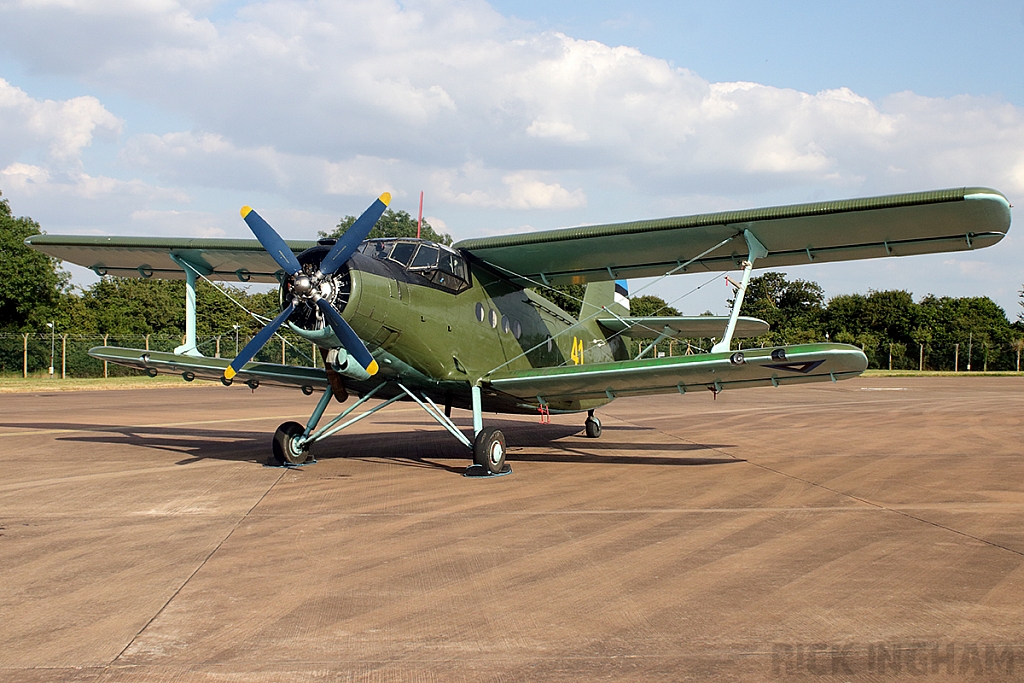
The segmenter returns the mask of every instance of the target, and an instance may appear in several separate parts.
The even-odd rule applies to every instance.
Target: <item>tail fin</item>
[[[584,322],[583,327],[596,339],[608,339],[611,346],[613,356],[617,361],[629,358],[628,349],[621,336],[616,334],[609,336],[609,332],[598,323],[598,318],[621,317],[628,317],[630,313],[627,280],[592,282],[587,284],[579,319]]]
[[[630,314],[630,305],[628,295],[628,282],[624,280],[613,281],[592,282],[587,284],[580,315],[581,320],[594,316],[603,308],[615,315],[625,317]]]

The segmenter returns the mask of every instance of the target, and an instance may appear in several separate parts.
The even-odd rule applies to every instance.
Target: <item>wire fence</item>
[[[29,377],[48,376],[52,366],[54,376],[77,378],[113,377],[137,375],[139,371],[98,360],[88,355],[89,349],[98,346],[114,346],[170,352],[185,342],[184,337],[175,335],[84,335],[57,332],[52,334],[0,334],[0,375]],[[960,343],[911,345],[882,343],[872,348],[864,348],[870,368],[904,370],[961,371],[1020,371],[1021,342],[995,343],[967,338]],[[253,359],[262,362],[304,366],[321,365],[320,356],[312,344],[293,334],[285,333],[285,338],[275,337]],[[687,355],[707,352],[713,344],[712,339],[662,340],[655,349],[649,346],[653,340],[629,340],[630,356],[634,358],[644,350],[643,358]],[[204,356],[232,358],[249,342],[249,336],[229,333],[197,338],[197,348]],[[740,349],[761,347],[749,340],[739,340],[733,345]]]
[[[985,341],[966,336],[962,342],[910,344],[882,342],[870,347],[854,344],[862,349],[868,358],[868,368],[875,369],[936,371],[1020,371],[1021,353],[1024,343],[1018,340],[1004,343]],[[658,343],[656,350],[649,347],[654,340],[630,340],[631,357],[635,358],[643,350],[643,358],[678,356],[709,352],[715,341],[710,338],[698,339],[664,340]],[[733,345],[733,349],[765,348],[762,344],[747,340],[736,340]]]
[[[5,376],[19,375],[25,377],[48,376],[52,370],[53,376],[71,378],[120,377],[141,374],[140,371],[95,359],[88,355],[89,349],[99,346],[115,346],[166,352],[172,352],[186,341],[184,337],[175,335],[98,335],[64,334],[58,332],[51,334],[0,334],[0,372]],[[263,347],[253,360],[261,362],[311,366],[319,363],[319,355],[311,344],[295,335],[288,335],[284,338],[275,337]],[[229,334],[197,338],[197,348],[204,356],[234,358],[249,340],[249,336]]]

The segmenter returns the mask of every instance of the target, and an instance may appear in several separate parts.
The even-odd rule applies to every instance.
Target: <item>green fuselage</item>
[[[356,253],[348,263],[349,293],[341,313],[373,352],[381,368],[378,375],[366,381],[345,380],[349,390],[361,395],[387,379],[397,379],[430,395],[433,400],[468,409],[471,386],[481,380],[496,379],[525,369],[606,362],[626,359],[626,348],[618,337],[609,338],[594,319],[581,322],[535,291],[523,288],[481,264],[467,261],[461,278],[442,279],[436,270],[416,271],[389,260]],[[541,401],[530,402],[484,389],[483,410],[493,412],[535,412]],[[607,400],[565,402],[548,406],[552,412],[575,412],[603,405]],[[332,337],[309,331],[305,336],[325,346],[334,346]]]

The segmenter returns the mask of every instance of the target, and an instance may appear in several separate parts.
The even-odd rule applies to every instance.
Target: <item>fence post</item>
[[[285,340],[283,336],[281,339],[281,364],[284,365],[286,364],[286,355]]]
[[[892,368],[892,343],[890,343],[889,348],[889,368],[888,368],[891,372]]]
[[[919,372],[923,371],[923,343],[921,343],[920,346],[919,368]]]
[[[959,343],[955,343],[955,362],[954,371],[958,373],[958,359],[959,347]]]
[[[314,342],[311,346],[312,361],[313,367],[318,367],[317,358],[316,348],[317,348]]]
[[[221,337],[218,335],[216,339],[215,358],[220,358],[220,345]]]
[[[103,364],[104,368],[104,378],[107,379],[108,377],[108,361],[104,360]],[[108,342],[108,334],[104,334],[104,346],[107,346]]]
[[[61,378],[63,381],[66,377],[66,343],[68,335],[65,332],[62,336],[62,365]]]
[[[146,334],[145,339],[145,350],[149,351],[150,345],[150,334]]]
[[[23,341],[23,378],[27,379],[28,356],[27,352],[28,342],[28,333],[23,333],[24,340]],[[1018,353],[1018,371],[1019,369],[1019,351]]]

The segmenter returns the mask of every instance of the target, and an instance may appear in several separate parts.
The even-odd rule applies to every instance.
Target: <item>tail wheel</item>
[[[500,474],[505,466],[506,443],[502,432],[495,428],[483,428],[476,437],[474,445],[474,463],[483,467],[491,474]]]
[[[599,438],[602,432],[602,426],[600,420],[593,416],[589,416],[585,422],[586,436],[590,438]]]
[[[273,441],[273,454],[275,459],[284,464],[299,465],[309,460],[309,448],[304,444],[300,444],[297,440],[305,431],[304,425],[294,422],[286,422],[279,427],[275,433]]]

